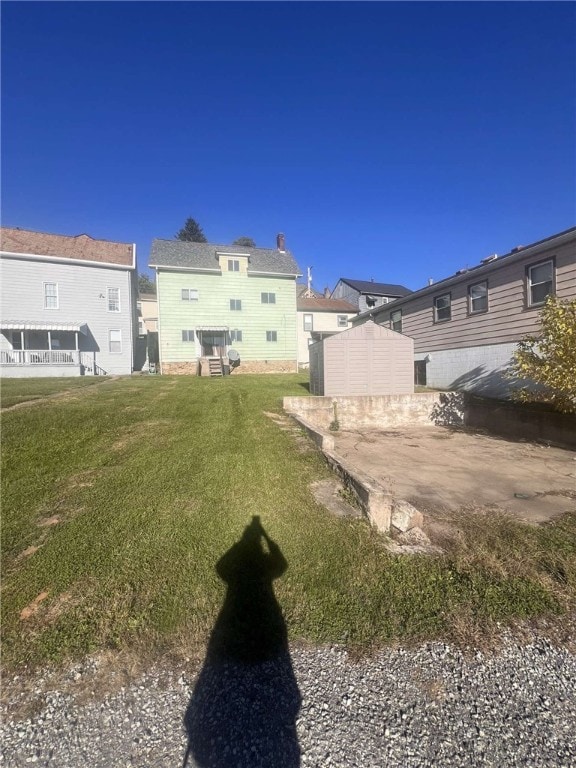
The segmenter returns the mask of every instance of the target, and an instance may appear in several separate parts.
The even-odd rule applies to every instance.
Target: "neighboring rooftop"
[[[135,266],[134,248],[132,244],[115,242],[106,240],[97,240],[86,234],[71,236],[52,234],[17,228],[0,227],[0,248],[2,252],[20,254],[25,254],[117,264],[131,267]]]
[[[282,274],[294,276],[300,276],[300,270],[291,252],[274,249],[252,248],[240,246],[190,242],[174,240],[155,239],[152,244],[149,267],[170,267],[191,270],[206,270],[215,271],[219,270],[218,254],[240,255],[248,257],[248,273],[254,273]]]
[[[350,313],[357,313],[359,308],[346,301],[338,299],[333,299],[321,297],[303,297],[301,296],[297,298],[297,310],[302,311],[331,312]]]
[[[378,296],[386,296],[403,297],[413,292],[411,290],[401,285],[379,283],[372,281],[353,280],[346,278],[340,278],[340,282],[345,283],[362,294],[366,294]]]

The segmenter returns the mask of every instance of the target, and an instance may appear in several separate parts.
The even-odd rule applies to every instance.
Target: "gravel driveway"
[[[31,693],[11,694],[3,709],[1,765],[112,768],[128,767],[173,768],[184,765],[217,768],[291,768],[295,766],[334,766],[366,768],[467,767],[549,766],[571,768],[576,765],[576,655],[537,637],[522,646],[509,641],[497,653],[466,656],[454,648],[436,643],[409,650],[391,649],[363,662],[353,663],[342,648],[292,649],[290,656],[249,666],[222,664],[190,677],[184,669],[155,668],[106,696],[89,695],[82,703],[65,691],[72,684],[91,691],[99,663],[93,660],[70,670],[65,681],[38,678]],[[40,700],[33,717],[13,720],[10,714],[37,691]]]

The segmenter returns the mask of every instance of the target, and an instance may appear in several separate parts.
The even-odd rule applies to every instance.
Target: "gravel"
[[[184,765],[217,768],[282,768],[322,766],[357,768],[466,767],[548,766],[571,768],[576,765],[576,655],[536,636],[523,646],[509,641],[496,653],[465,654],[439,642],[412,649],[392,648],[360,662],[352,662],[343,648],[293,648],[290,656],[249,666],[228,663],[208,664],[195,676],[184,667],[171,669],[159,665],[107,693],[93,691],[101,662],[92,658],[56,678],[46,673],[25,685],[21,679],[5,680],[0,766],[40,766],[108,768],[132,767],[171,768]],[[25,716],[16,714],[25,702],[35,708]]]

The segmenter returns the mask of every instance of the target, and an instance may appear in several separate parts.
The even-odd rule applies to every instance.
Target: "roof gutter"
[[[439,293],[443,290],[451,287],[456,284],[463,283],[492,272],[504,266],[518,262],[527,257],[535,256],[544,251],[558,247],[572,240],[576,240],[576,227],[561,234],[525,247],[517,252],[507,254],[486,264],[474,267],[463,274],[453,275],[423,288],[415,291],[407,296],[399,298],[382,306],[376,307],[356,316],[353,320],[375,318],[392,308],[396,309],[416,297]]]
[[[82,259],[77,259],[65,257],[47,256],[35,254],[7,252],[8,251],[0,251],[0,257],[12,259],[37,260],[54,263],[65,264],[74,264],[126,270],[135,270],[135,250],[133,253],[132,264],[119,264],[111,262],[97,261]]]

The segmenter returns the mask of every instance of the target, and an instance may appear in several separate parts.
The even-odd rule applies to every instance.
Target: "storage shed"
[[[383,327],[370,320],[363,324],[329,337],[310,346],[310,394],[321,396],[342,395],[374,395],[414,393],[414,359],[413,342],[411,338]]]

